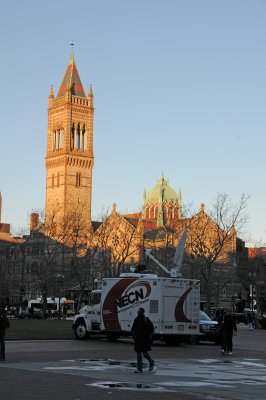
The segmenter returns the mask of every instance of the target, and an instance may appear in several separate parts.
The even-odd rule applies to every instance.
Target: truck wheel
[[[172,346],[178,345],[180,344],[180,340],[177,336],[171,335],[173,336],[164,336],[164,340],[167,345]]]
[[[89,337],[89,333],[87,332],[86,327],[83,322],[79,322],[75,328],[74,333],[75,331],[75,337],[80,340],[84,340],[88,338]]]
[[[109,332],[108,334],[107,332],[107,336],[108,340],[113,341],[114,341],[120,338],[120,334],[118,333],[113,332]]]
[[[199,344],[199,340],[200,341],[198,337],[195,335],[190,335],[188,338],[188,343],[192,345],[194,345]]]

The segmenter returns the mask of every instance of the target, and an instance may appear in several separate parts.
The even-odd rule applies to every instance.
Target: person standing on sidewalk
[[[0,311],[0,337],[1,355],[1,361],[4,361],[5,359],[5,339],[6,329],[9,328],[9,321],[6,316],[4,308],[1,308]]]
[[[142,354],[149,362],[149,371],[152,371],[155,363],[148,353],[151,349],[151,337],[154,331],[154,327],[152,323],[149,318],[145,316],[145,311],[143,308],[139,308],[138,315],[134,320],[131,332],[134,339],[134,349],[137,354],[137,369],[134,373],[142,373],[143,371],[142,358]]]
[[[221,353],[224,355],[229,354],[227,355],[232,355],[233,342],[232,340],[233,336],[233,332],[237,332],[237,327],[235,319],[230,311],[226,311],[223,318],[222,327],[222,344]]]

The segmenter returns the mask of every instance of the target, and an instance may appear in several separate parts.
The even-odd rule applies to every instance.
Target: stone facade
[[[46,161],[46,205],[45,212],[46,218],[56,213],[56,218],[61,220],[74,208],[80,208],[87,223],[91,224],[92,168],[94,164],[93,143],[94,98],[91,86],[87,97],[83,89],[75,63],[73,54],[72,54],[62,83],[59,89],[57,96],[55,98],[52,87],[49,95],[48,118],[48,127]]]

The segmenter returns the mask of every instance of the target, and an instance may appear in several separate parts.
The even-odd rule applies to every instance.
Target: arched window
[[[146,215],[146,219],[149,219],[150,215],[149,214],[149,209],[147,206],[145,212]]]
[[[60,130],[58,130],[57,133],[57,149],[61,148],[60,147]]]
[[[71,130],[70,143],[70,149],[73,150],[74,148],[74,144],[75,130],[75,126],[73,122]]]
[[[76,135],[76,149],[79,150],[80,148],[80,125],[79,123],[77,128]]]
[[[82,149],[83,151],[86,150],[87,146],[87,137],[85,127],[85,125],[83,125],[82,134]]]
[[[168,218],[169,214],[168,215],[169,210],[166,204],[163,204],[163,213],[164,217]]]
[[[52,149],[55,150],[56,148],[56,131],[54,131],[53,134],[53,140]]]
[[[61,138],[60,143],[60,148],[64,148],[64,129],[61,129],[61,133],[60,138]]]
[[[81,187],[81,181],[82,177],[80,172],[77,172],[76,175],[76,187]]]

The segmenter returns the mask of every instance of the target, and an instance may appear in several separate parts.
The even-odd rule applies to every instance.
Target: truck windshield
[[[88,304],[91,305],[99,304],[101,300],[101,292],[93,292],[89,294]]]

